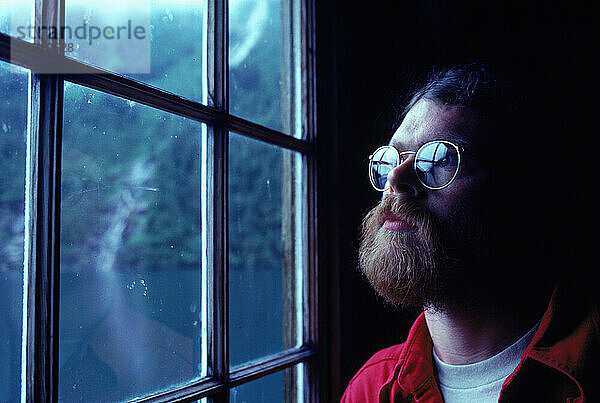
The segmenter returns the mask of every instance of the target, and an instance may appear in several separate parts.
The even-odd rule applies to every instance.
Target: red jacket
[[[570,295],[557,287],[531,343],[523,354],[520,363],[512,374],[504,381],[499,402],[600,402],[600,324],[597,305],[581,295]],[[414,322],[405,343],[382,350],[369,359],[351,380],[342,398],[342,403],[399,402],[443,402],[436,380],[432,354],[432,343],[423,313]]]

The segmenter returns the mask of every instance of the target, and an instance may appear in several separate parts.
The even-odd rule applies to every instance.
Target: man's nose
[[[416,197],[418,194],[418,182],[413,168],[414,160],[414,154],[409,156],[402,162],[388,173],[387,178],[387,184],[385,192],[396,194],[397,196],[410,197]]]

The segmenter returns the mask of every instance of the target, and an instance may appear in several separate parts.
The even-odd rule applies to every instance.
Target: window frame
[[[298,7],[290,11],[292,24],[299,24],[299,43],[292,41],[289,47],[299,47],[301,72],[298,83],[301,87],[303,139],[297,138],[230,114],[228,88],[228,4],[227,0],[208,0],[208,92],[212,95],[206,105],[95,67],[85,65],[61,55],[60,43],[43,38],[36,38],[36,43],[27,43],[0,32],[0,60],[30,69],[30,89],[26,177],[26,204],[24,281],[26,330],[22,344],[25,367],[22,371],[21,400],[58,402],[58,378],[60,253],[61,159],[63,99],[64,82],[68,81],[204,123],[213,132],[208,137],[208,183],[214,196],[208,227],[209,261],[208,274],[208,300],[213,301],[208,310],[208,363],[211,371],[206,377],[142,397],[134,401],[191,401],[210,396],[216,402],[227,402],[232,388],[304,362],[304,401],[319,402],[319,368],[327,358],[316,354],[322,343],[319,339],[319,293],[317,223],[316,73],[315,62],[314,0],[298,0]],[[230,131],[302,154],[305,189],[303,234],[305,269],[303,280],[303,345],[233,369],[229,368],[228,297],[228,174],[227,157]],[[64,26],[66,0],[35,0],[35,26]],[[84,74],[39,74],[34,71],[49,62],[65,64],[70,72],[76,68]]]

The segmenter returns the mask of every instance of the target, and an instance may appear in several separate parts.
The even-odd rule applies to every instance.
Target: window
[[[6,313],[1,325],[0,401],[114,401],[316,402],[317,301],[316,250],[316,161],[311,40],[310,4],[299,0],[153,0],[148,2],[72,0],[0,1],[0,166],[4,172],[0,181],[0,307]]]

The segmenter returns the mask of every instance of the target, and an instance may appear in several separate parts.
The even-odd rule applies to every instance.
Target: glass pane
[[[33,11],[34,1],[30,0],[0,0],[0,32],[10,35],[17,38],[31,42],[33,41],[32,29],[31,25],[33,24]]]
[[[207,0],[171,0],[133,1],[111,0],[100,2],[93,0],[66,0],[66,25],[71,31],[66,33],[66,55],[96,66],[129,76],[137,80],[196,101],[207,102],[203,90],[206,77],[205,57],[206,51],[206,10]],[[80,39],[87,32],[86,38]]]
[[[300,98],[299,93],[299,46],[291,46],[298,41],[299,36],[294,30],[297,24],[293,24],[295,11],[292,5],[297,2],[282,2],[278,0],[229,0],[229,80],[230,110],[233,114],[279,131],[298,137],[302,137],[302,129],[296,125],[300,120],[299,106]]]
[[[230,393],[230,403],[300,403],[304,401],[304,389],[303,385],[304,375],[304,364],[299,364],[295,366],[242,385],[231,390]]]
[[[302,180],[302,159],[300,154],[231,133],[229,143],[229,236],[230,362],[233,367],[300,344],[302,332],[302,273],[303,261],[302,222],[303,206],[301,190]]]
[[[0,105],[0,176],[0,310],[4,313],[0,322],[0,393],[0,402],[18,401],[20,396],[21,366],[21,345],[23,310],[23,272],[24,252],[26,143],[28,98],[28,71],[0,61],[0,90],[3,95]]]
[[[185,382],[206,374],[204,278],[202,231],[203,217],[202,199],[206,200],[201,183],[202,148],[207,128],[202,124],[80,86],[65,83],[64,108],[61,235],[59,398],[64,401],[110,401],[121,400]]]

